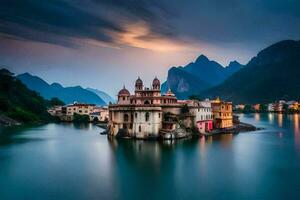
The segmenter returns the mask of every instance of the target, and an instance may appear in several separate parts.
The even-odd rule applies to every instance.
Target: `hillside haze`
[[[47,82],[40,78],[36,76],[34,76],[28,73],[17,75],[16,78],[22,81],[28,88],[37,92],[42,96],[47,99],[52,99],[50,98],[56,97],[63,101],[63,102],[67,104],[75,102],[75,101],[85,103],[90,103],[98,105],[104,105],[106,104],[104,100],[94,93],[81,87],[81,86],[68,87],[64,87],[58,83],[48,84]]]
[[[34,91],[29,89],[19,80],[15,78],[11,72],[6,69],[0,69],[0,126],[3,122],[5,123],[9,121],[15,123],[19,122],[30,123],[44,122],[50,120],[51,116],[47,112],[47,108],[50,104],[50,102],[46,100]]]
[[[230,100],[236,103],[267,103],[282,99],[286,99],[288,100],[295,99],[295,100],[299,99],[300,93],[300,81],[299,77],[300,71],[300,41],[286,40],[277,43],[266,48],[261,51],[253,58],[250,61],[246,66],[231,76],[221,84],[206,91],[201,93],[202,97],[214,97],[219,96],[225,99]]]

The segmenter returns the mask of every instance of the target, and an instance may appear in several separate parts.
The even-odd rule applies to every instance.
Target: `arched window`
[[[148,100],[147,100],[143,103],[147,105],[148,104],[150,104]]]
[[[145,115],[145,121],[148,122],[149,120],[149,115],[148,111]]]
[[[126,122],[130,119],[129,118],[128,114],[124,114],[124,122]]]

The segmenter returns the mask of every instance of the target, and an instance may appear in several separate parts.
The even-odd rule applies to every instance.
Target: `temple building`
[[[211,101],[212,113],[213,111],[214,127],[217,128],[229,128],[233,127],[233,123],[232,106],[232,102],[229,102],[221,101],[220,98],[216,98],[218,99]]]
[[[156,77],[153,81],[151,87],[144,87],[143,82],[139,77],[135,83],[135,90],[133,95],[124,87],[118,93],[117,104],[109,104],[109,113],[108,134],[112,136],[121,136],[119,135],[141,139],[156,138],[160,136],[165,137],[183,137],[185,131],[184,130],[198,127],[201,132],[209,131],[213,128],[209,121],[212,121],[212,117],[211,108],[206,108],[201,104],[194,101],[179,101],[170,89],[166,94],[162,95],[160,82]]]

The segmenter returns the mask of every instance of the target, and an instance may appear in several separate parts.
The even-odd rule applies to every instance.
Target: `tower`
[[[160,91],[160,82],[157,78],[156,76],[153,81],[152,88],[153,86],[153,90],[157,90]]]

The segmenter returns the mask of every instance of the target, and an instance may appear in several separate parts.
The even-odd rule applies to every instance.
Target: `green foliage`
[[[50,106],[61,106],[65,105],[65,103],[59,99],[55,97],[53,99],[52,97],[50,101],[49,102]]]
[[[3,68],[0,72],[0,112],[5,115],[16,120],[21,122],[28,123],[43,122],[51,120],[52,118],[47,112],[47,107],[49,106],[49,102],[44,99],[39,95],[35,92],[30,90],[23,84],[19,80],[15,79],[9,71]]]
[[[261,103],[259,112],[263,113],[267,112],[267,105],[266,104],[262,104]]]
[[[250,113],[254,112],[254,111],[251,105],[247,104],[248,105],[245,105],[243,112],[246,113]]]
[[[190,95],[188,99],[193,100],[197,100],[201,101],[202,100],[198,97],[200,96],[195,95],[191,95],[191,97]]]
[[[283,111],[288,111],[288,105],[287,104],[283,104]]]
[[[87,115],[80,115],[76,113],[75,113],[73,117],[73,122],[80,123],[89,123],[89,116]]]

